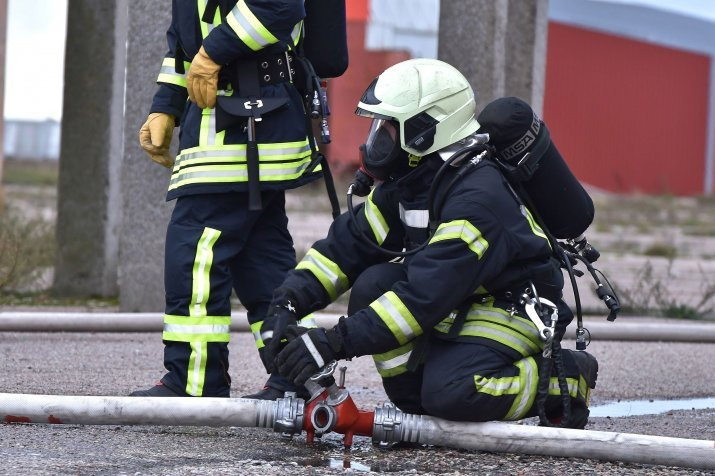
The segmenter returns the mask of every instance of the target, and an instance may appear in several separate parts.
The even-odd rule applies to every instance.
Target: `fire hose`
[[[330,432],[342,434],[344,446],[351,447],[354,436],[372,437],[373,443],[384,446],[404,442],[474,450],[565,457],[575,457],[645,464],[655,464],[715,470],[715,442],[711,441],[610,432],[533,426],[493,422],[479,423],[450,421],[430,416],[404,413],[389,402],[370,411],[359,410],[344,385],[344,367],[337,384],[333,376],[337,363],[332,364],[305,384],[312,396],[306,401],[290,393],[275,401],[240,399],[178,397],[174,398],[34,395],[0,393],[0,419],[6,423],[35,423],[101,425],[149,425],[255,427],[272,429],[287,438],[306,432],[306,441],[310,443]]]

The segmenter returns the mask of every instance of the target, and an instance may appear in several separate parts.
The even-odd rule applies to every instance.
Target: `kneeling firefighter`
[[[563,277],[547,237],[512,190],[496,161],[490,159],[492,150],[475,117],[475,97],[469,83],[458,70],[441,61],[415,58],[388,68],[366,89],[355,113],[373,119],[365,145],[360,148],[365,172],[380,182],[363,203],[336,219],[325,238],[316,242],[274,294],[273,310],[264,323],[274,332],[268,349],[277,354],[273,362],[277,371],[300,385],[329,361],[371,354],[389,398],[403,411],[465,421],[514,420],[537,415],[536,397],[545,341],[527,311],[542,305],[546,315],[559,316],[553,328],[559,340],[573,315],[562,300]],[[587,421],[590,390],[596,386],[597,362],[589,353],[562,350],[561,360],[571,418],[564,424],[582,429]],[[329,304],[351,287],[348,313],[333,329],[306,329],[296,325],[297,319]],[[550,386],[543,405],[550,421],[555,422],[563,415],[565,404],[557,374],[545,376]],[[348,193],[366,186],[364,174]]]
[[[246,308],[249,322],[256,331],[260,328],[275,289],[297,262],[292,239],[288,230],[284,192],[330,174],[313,138],[311,118],[328,115],[319,78],[339,76],[347,66],[347,46],[345,36],[345,3],[341,0],[172,0],[172,22],[167,34],[169,51],[163,61],[150,115],[140,132],[140,143],[154,161],[172,169],[167,199],[177,201],[167,230],[165,260],[164,366],[168,371],[156,386],[132,393],[136,396],[194,396],[229,397],[231,382],[228,367],[232,290]],[[277,391],[297,390],[288,379],[271,375],[267,388],[251,397],[272,399]],[[174,129],[181,125],[179,153],[175,161],[168,151]],[[330,57],[311,56],[323,44]],[[263,348],[262,336],[255,331],[257,347]]]

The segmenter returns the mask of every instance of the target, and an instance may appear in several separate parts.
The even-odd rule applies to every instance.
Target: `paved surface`
[[[432,447],[383,450],[373,447],[368,438],[357,438],[352,450],[343,451],[339,435],[329,435],[310,447],[302,435],[286,441],[269,430],[245,428],[43,425],[0,424],[0,474],[287,474],[301,475],[367,472],[390,474],[658,474],[687,475],[700,473],[689,469],[584,460],[489,453]],[[6,333],[0,336],[0,388],[1,392],[84,395],[124,395],[137,388],[147,387],[162,376],[160,334],[28,333]],[[593,404],[624,399],[653,399],[715,397],[715,381],[711,376],[715,354],[715,344],[649,343],[594,341],[588,349],[600,360],[601,369]],[[591,418],[587,429],[715,440],[715,409],[676,411],[661,415],[618,418]],[[236,397],[260,387],[265,377],[249,333],[233,334],[231,360],[233,381],[232,394]],[[386,399],[370,359],[360,358],[348,363],[347,385],[359,407],[370,409]],[[565,347],[573,349],[573,342],[565,342]]]

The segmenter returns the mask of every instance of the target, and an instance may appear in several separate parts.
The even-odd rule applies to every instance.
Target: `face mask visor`
[[[366,141],[360,148],[361,160],[366,171],[375,178],[379,180],[387,180],[390,176],[392,172],[400,168],[400,164],[396,163],[401,157],[401,147],[400,140],[399,123],[393,119],[381,117],[374,117],[370,127]]]

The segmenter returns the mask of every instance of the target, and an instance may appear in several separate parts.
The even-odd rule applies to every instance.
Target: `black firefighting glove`
[[[320,328],[308,329],[296,326],[291,326],[285,332],[288,342],[284,349],[277,355],[274,361],[274,367],[280,375],[287,377],[299,386],[304,385],[307,380],[319,370],[332,361],[346,357],[341,335],[334,328],[327,330]]]
[[[274,301],[271,305],[270,311],[264,320],[260,331],[262,336],[266,336],[263,340],[264,346],[258,351],[267,373],[272,373],[276,370],[273,367],[273,361],[276,356],[286,344],[285,335],[286,329],[290,326],[296,326],[298,318],[295,308],[290,300],[284,299],[278,301]]]

